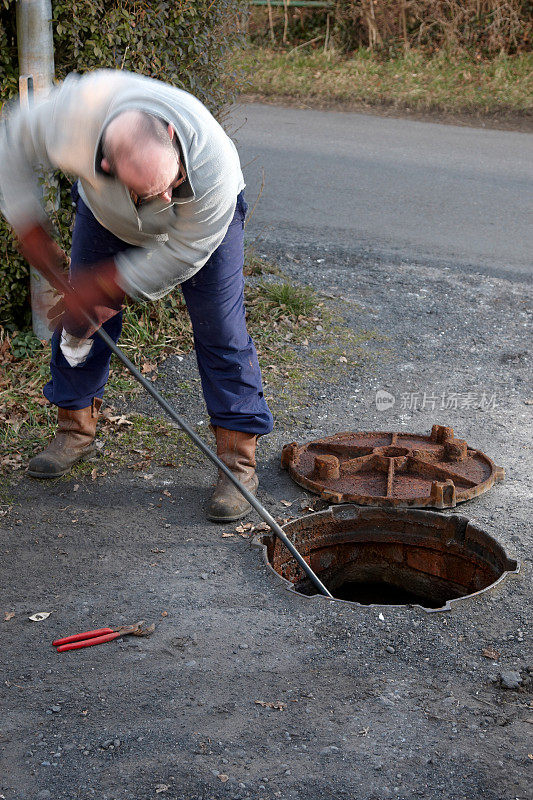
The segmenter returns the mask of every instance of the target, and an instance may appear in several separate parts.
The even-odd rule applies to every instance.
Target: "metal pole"
[[[21,105],[31,106],[34,92],[46,92],[52,87],[54,78],[54,56],[52,26],[52,11],[51,0],[17,0],[16,7],[17,39],[19,66],[19,92]],[[56,301],[54,292],[48,281],[30,266],[30,281],[33,331],[39,339],[49,340],[51,336],[47,321],[47,313]],[[58,201],[57,187],[49,177],[43,184],[44,193],[48,196],[54,195],[54,189]]]
[[[205,443],[188,424],[169,404],[140,372],[118,347],[105,331],[100,327],[96,332],[134,377],[180,427],[206,456],[223,472],[268,525],[275,535],[279,538],[320,593],[330,598],[333,596],[310,567],[279,525],[271,515],[252,493],[250,493],[231,471]],[[90,317],[86,315],[89,322],[94,326]]]
[[[117,357],[127,368],[135,378],[210,460],[224,473],[287,548],[299,565],[321,594],[333,599],[332,595],[304,559],[276,521],[251,492],[235,477],[231,471],[205,443],[188,424],[169,404],[118,347],[105,331],[91,318],[90,314],[83,310],[83,316],[100,337]],[[42,268],[51,284],[60,292],[66,295],[72,295],[73,290],[63,275],[56,269],[50,265]]]

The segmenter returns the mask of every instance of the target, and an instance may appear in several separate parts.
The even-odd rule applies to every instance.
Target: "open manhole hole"
[[[479,594],[497,585],[510,573],[519,571],[517,561],[508,558],[501,545],[488,534],[461,516],[447,516],[434,512],[408,509],[360,508],[350,505],[342,505],[303,517],[284,525],[284,531],[336,599],[355,602],[364,605],[418,605],[429,611],[450,609],[450,604],[460,599]],[[298,593],[309,596],[316,595],[317,591],[282,543],[272,533],[259,538],[258,543],[264,547],[265,561]]]

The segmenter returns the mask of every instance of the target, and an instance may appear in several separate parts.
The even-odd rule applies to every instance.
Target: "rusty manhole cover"
[[[504,478],[504,470],[479,450],[471,449],[464,440],[454,438],[453,428],[434,425],[429,436],[405,433],[378,432],[342,433],[301,445],[295,442],[285,445],[282,452],[282,464],[298,484],[334,503],[353,502],[364,505],[402,506],[447,508],[479,495]]]
[[[446,610],[457,600],[479,594],[497,585],[511,572],[518,572],[518,562],[509,558],[500,544],[488,534],[462,516],[408,509],[360,508],[353,505],[341,505],[300,518],[285,525],[284,531],[335,598],[365,605],[418,605],[427,610]],[[255,540],[263,549],[266,562],[296,591],[305,595],[316,595],[316,589],[281,542],[272,534],[266,534]]]

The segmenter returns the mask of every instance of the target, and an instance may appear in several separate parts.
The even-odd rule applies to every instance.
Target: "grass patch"
[[[253,244],[250,244],[246,247],[243,273],[247,277],[254,277],[267,274],[281,275],[280,269],[274,264],[268,261],[260,255],[257,252]]]
[[[317,296],[309,287],[301,286],[285,282],[283,283],[261,283],[254,289],[248,292],[248,307],[255,310],[251,316],[252,322],[263,313],[273,319],[278,320],[288,315],[298,321],[304,316],[310,313],[317,301]]]
[[[501,55],[489,60],[476,59],[465,56],[449,56],[441,51],[432,57],[414,49],[404,55],[385,60],[363,48],[348,57],[321,51],[290,51],[250,45],[233,53],[230,66],[244,74],[246,80],[245,91],[268,98],[291,99],[301,101],[390,107],[422,112],[427,111],[485,114],[531,111],[533,92],[533,54],[527,53],[514,56]]]
[[[248,327],[257,348],[263,379],[265,395],[277,422],[291,421],[299,410],[312,404],[309,390],[326,382],[330,385],[349,379],[373,358],[368,343],[383,341],[375,331],[354,330],[347,326],[343,314],[342,301],[338,301],[333,309],[326,300],[307,286],[271,280],[259,282],[247,289]]]
[[[36,338],[31,331],[21,332],[0,327],[0,366],[2,373],[0,380],[0,472],[5,472],[22,467],[31,455],[45,446],[55,429],[57,411],[42,395],[42,388],[49,379],[50,344]],[[122,350],[146,376],[156,375],[157,364],[170,354],[188,353],[192,347],[192,329],[181,293],[175,293],[154,304],[129,303],[124,310],[123,329],[119,344]],[[143,390],[126,369],[113,355],[109,381],[106,388],[106,399],[110,402],[119,395],[136,393]]]

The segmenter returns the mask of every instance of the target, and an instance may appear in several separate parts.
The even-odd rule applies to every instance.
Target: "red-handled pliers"
[[[117,638],[130,634],[141,636],[148,635],[153,632],[154,626],[150,626],[147,628],[141,628],[144,620],[133,625],[114,628],[107,627],[77,634],[53,641],[53,646],[57,647],[57,652],[61,652],[105,643]]]

